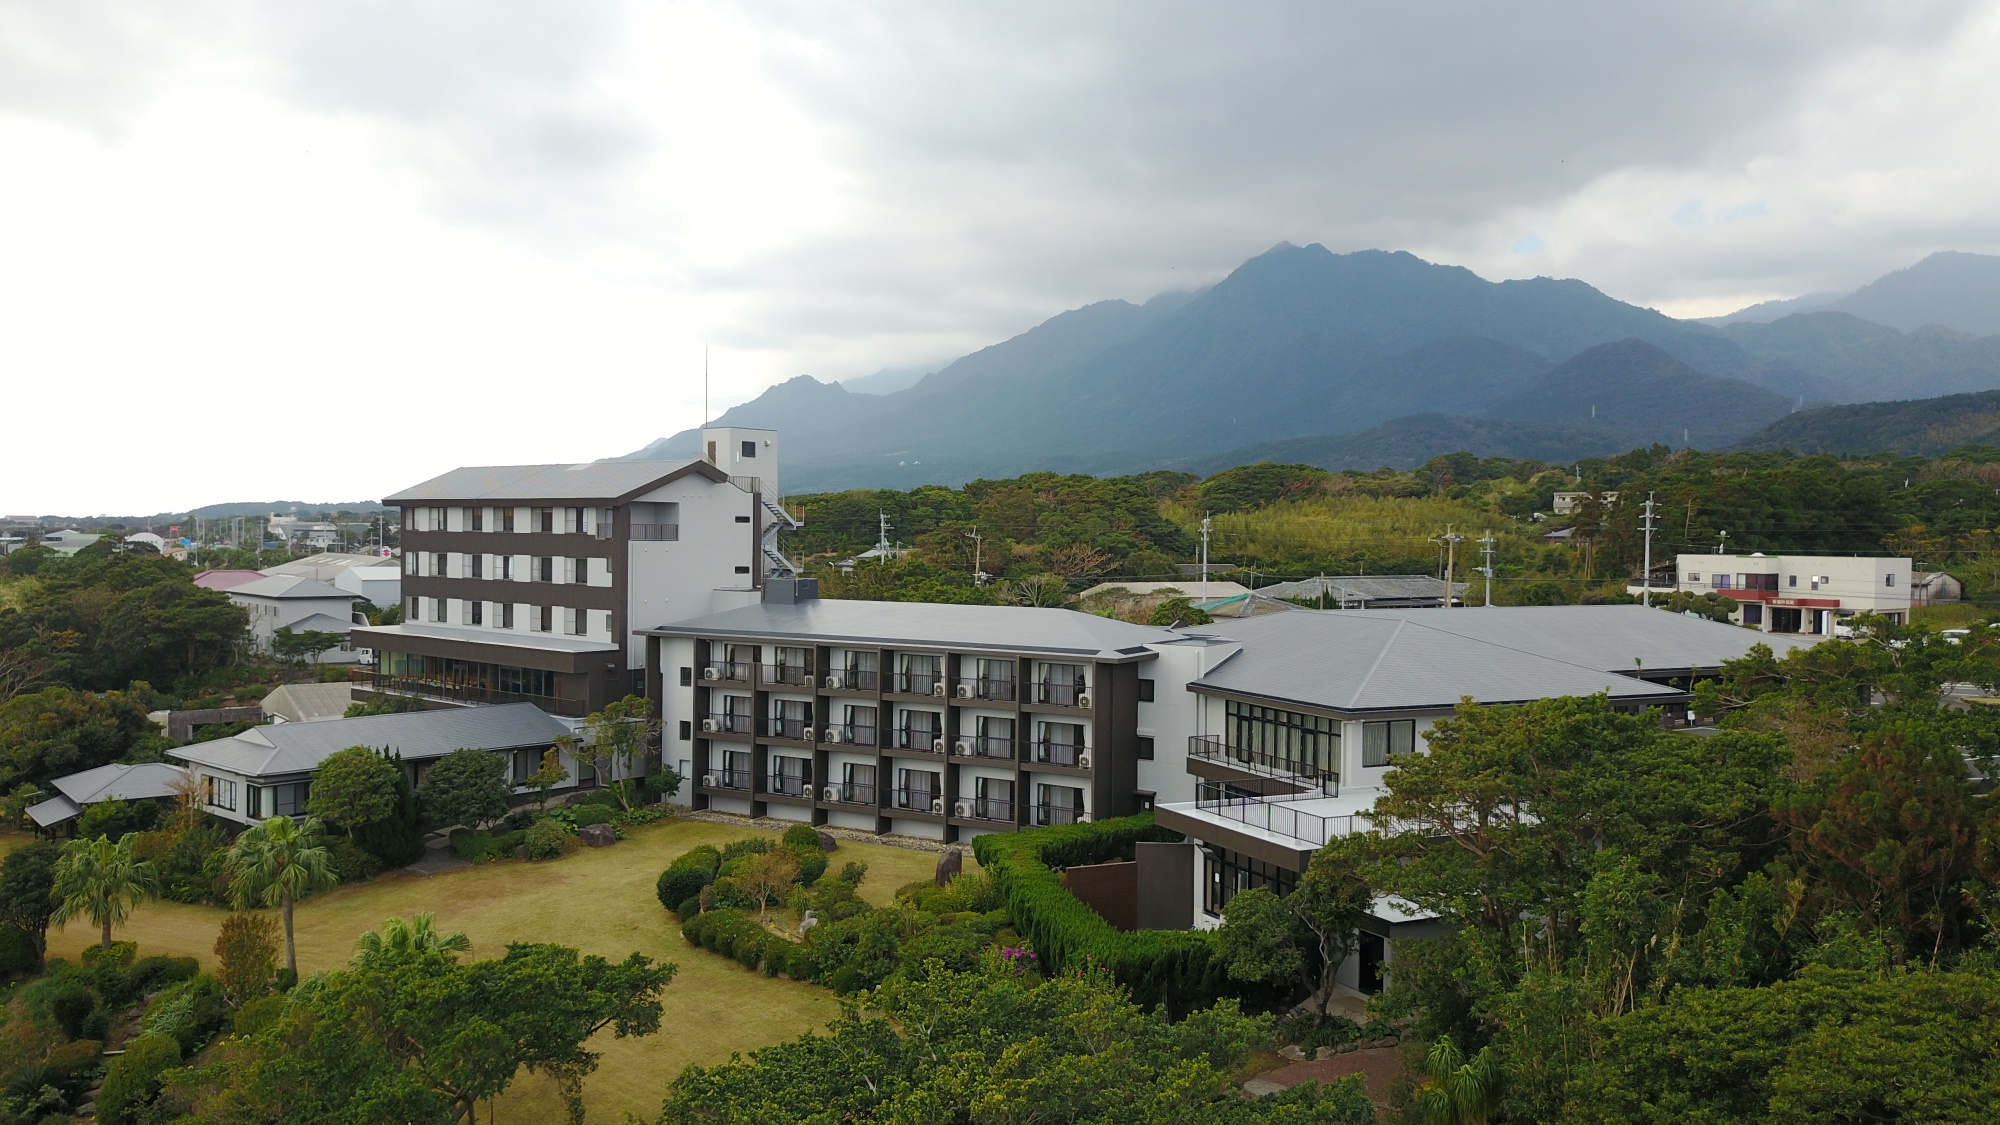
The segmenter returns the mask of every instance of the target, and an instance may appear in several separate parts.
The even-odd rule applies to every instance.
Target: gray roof
[[[1418,620],[1430,627],[1524,651],[1613,672],[1642,671],[1647,674],[1717,669],[1724,661],[1740,659],[1756,644],[1766,644],[1780,657],[1794,648],[1808,648],[1827,639],[1819,636],[1775,634],[1633,604],[1592,606],[1490,607],[1444,610],[1345,610],[1343,614],[1393,620]]]
[[[706,461],[606,461],[572,464],[461,467],[386,497],[384,503],[528,501],[589,500],[615,500],[637,495],[686,472],[701,472],[720,482],[728,477]]]
[[[357,745],[396,750],[411,759],[436,758],[461,748],[496,750],[547,746],[570,730],[531,703],[520,703],[258,726],[230,738],[181,746],[169,751],[174,757],[253,778],[310,772],[336,751]]]
[[[1683,697],[1681,691],[1493,640],[1471,638],[1435,624],[1434,618],[1496,611],[1431,609],[1395,611],[1308,611],[1219,620],[1201,630],[1242,642],[1243,648],[1196,682],[1196,686],[1344,711],[1406,710],[1450,707],[1466,696],[1483,703],[1508,703],[1603,692],[1615,700],[1668,700]]]
[[[259,702],[266,714],[293,722],[321,721],[343,717],[345,710],[352,702],[352,684],[343,682],[330,683],[304,683],[284,684],[272,690]]]
[[[290,575],[306,577],[321,581],[327,581],[340,571],[359,568],[396,567],[396,559],[369,554],[333,552],[323,552],[263,569],[261,573],[267,576]]]
[[[1274,598],[1317,598],[1324,596],[1346,600],[1429,598],[1442,600],[1446,591],[1443,580],[1427,575],[1381,575],[1377,576],[1320,576],[1257,588],[1257,593]],[[1454,594],[1463,594],[1469,583],[1454,582],[1451,589]]]
[[[80,815],[82,809],[66,797],[58,796],[30,806],[24,811],[39,826],[46,828]]]
[[[173,796],[172,782],[182,774],[180,767],[165,763],[150,763],[131,765],[114,763],[55,779],[50,783],[62,794],[80,805],[115,799],[137,799]]]
[[[350,632],[355,625],[352,621],[334,617],[324,613],[315,613],[291,623],[287,626],[296,634],[311,631],[346,634]]]
[[[383,647],[377,640],[404,637],[570,653],[620,652],[620,646],[614,643],[530,630],[499,630],[405,622],[400,624],[381,626],[356,626],[350,635],[354,644],[369,647]]]
[[[1178,635],[1166,629],[1137,625],[1067,609],[827,599],[816,599],[793,604],[760,603],[645,630],[648,635],[793,639],[809,638],[818,642],[1039,653],[1117,662],[1149,655],[1146,645],[1175,640]]]
[[[336,598],[354,600],[358,595],[309,578],[295,575],[275,575],[227,588],[224,592],[229,595],[241,595],[275,599],[310,598]]]

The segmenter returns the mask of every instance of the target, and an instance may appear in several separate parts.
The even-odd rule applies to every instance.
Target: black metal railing
[[[772,716],[765,719],[762,737],[779,738],[798,741],[811,740],[812,736],[811,722],[810,718],[789,718]]]
[[[1081,707],[1088,705],[1087,696],[1088,689],[1087,685],[1077,683],[1041,681],[1030,684],[1030,702],[1044,704]]]
[[[1351,815],[1325,817],[1303,811],[1282,799],[1236,794],[1215,782],[1197,782],[1196,805],[1198,810],[1208,812],[1251,827],[1321,846],[1333,838],[1367,830],[1368,820]]]
[[[864,805],[875,808],[876,802],[875,784],[871,783],[847,782],[827,786],[822,793],[822,798],[841,803]],[[825,796],[829,791],[832,797]]]
[[[714,781],[713,787],[740,790],[747,790],[751,788],[752,775],[749,769],[732,769],[726,768],[712,773]]]
[[[1056,805],[1038,804],[1033,806],[1033,823],[1037,826],[1068,825],[1080,823],[1087,819],[1087,814],[1069,805]]]
[[[1009,737],[976,736],[959,740],[966,743],[966,747],[970,752],[970,756],[988,759],[1003,760],[1011,760],[1014,756],[1014,739]]]
[[[728,682],[751,683],[753,665],[748,662],[717,662],[704,667],[702,678],[708,682]]]
[[[766,664],[759,667],[759,682],[761,686],[776,687],[798,687],[804,689],[810,689],[816,684],[810,667],[801,665],[779,664]]]
[[[890,791],[890,804],[893,809],[937,815],[944,811],[944,799],[940,793],[927,790],[895,789]]]
[[[906,672],[895,673],[892,677],[890,690],[895,693],[915,695],[932,696],[939,694],[938,689],[943,682],[941,674],[937,672]]]
[[[1230,745],[1220,736],[1190,736],[1189,743],[1189,757],[1218,763],[1277,778],[1294,779],[1315,784],[1330,795],[1338,795],[1340,776],[1337,770],[1260,750]]]
[[[1005,701],[1013,701],[1016,697],[1016,684],[1014,680],[981,677],[960,680],[957,692],[958,698]]]
[[[971,819],[1008,823],[1015,823],[1015,803],[1011,800],[979,798],[958,802],[966,806],[966,816]]]
[[[875,669],[849,668],[830,671],[822,678],[821,687],[832,690],[876,691],[880,682],[879,673]]]
[[[823,736],[823,741],[829,744],[849,744],[866,747],[874,747],[877,743],[877,730],[874,726],[850,725],[831,726]]]
[[[704,733],[720,733],[750,736],[754,733],[755,725],[752,715],[740,713],[713,713],[705,717],[707,721],[704,725]],[[713,723],[715,729],[710,731],[706,723]]]
[[[766,792],[775,795],[794,797],[810,797],[813,787],[810,777],[782,775],[777,775],[766,778]]]
[[[939,752],[938,742],[942,737],[942,731],[920,728],[899,728],[892,731],[892,748],[934,752]]]
[[[630,538],[633,541],[652,542],[674,542],[679,540],[679,525],[660,523],[632,523]],[[600,534],[599,538],[609,538],[609,534]]]
[[[459,683],[446,680],[381,673],[371,674],[369,684],[374,690],[451,702],[488,703],[492,704],[530,702],[551,713],[571,717],[583,717],[589,713],[587,701],[499,690],[475,683]]]
[[[1055,765],[1068,768],[1084,768],[1083,759],[1089,752],[1089,748],[1079,744],[1043,741],[1030,742],[1032,760],[1036,762]]]

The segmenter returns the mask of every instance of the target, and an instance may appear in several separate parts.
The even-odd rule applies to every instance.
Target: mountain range
[[[1614,299],[1581,281],[1543,278],[1489,282],[1464,269],[1385,250],[1335,254],[1322,247],[1279,244],[1204,291],[1164,294],[1143,304],[1106,301],[1065,312],[1018,336],[957,360],[890,394],[870,394],[800,375],[723,414],[716,423],[775,428],[783,434],[786,492],[946,483],[1041,470],[1114,474],[1163,467],[1209,468],[1269,458],[1346,468],[1405,467],[1454,450],[1562,461],[1654,443],[1716,449],[1763,442],[1766,429],[1824,405],[1942,396],[2000,386],[2000,258],[1945,252],[1801,312],[1759,305],[1711,322],[1679,320]],[[694,456],[699,434],[691,429],[654,442],[628,459]]]

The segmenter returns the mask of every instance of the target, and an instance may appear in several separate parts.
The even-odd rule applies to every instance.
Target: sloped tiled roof
[[[653,635],[762,638],[811,637],[821,642],[1044,653],[1114,661],[1145,653],[1145,645],[1174,640],[1180,635],[1163,628],[1139,625],[1065,609],[1026,607],[818,599],[792,604],[760,603],[643,631]]]
[[[590,500],[613,499],[639,493],[686,471],[702,471],[716,479],[726,479],[720,471],[704,461],[606,461],[572,464],[460,467],[384,498],[384,504],[455,502]]]
[[[251,777],[308,773],[336,751],[357,745],[398,750],[408,759],[436,758],[461,748],[496,750],[546,746],[570,730],[531,703],[520,703],[258,726],[230,738],[178,747],[169,753],[184,760]]]
[[[54,779],[51,783],[60,793],[81,805],[116,799],[129,800],[172,796],[172,783],[182,772],[178,766],[164,763],[151,763],[131,765],[114,763]]]
[[[309,598],[335,598],[354,599],[356,595],[310,578],[293,575],[262,576],[258,580],[229,588],[226,593],[274,599]]]

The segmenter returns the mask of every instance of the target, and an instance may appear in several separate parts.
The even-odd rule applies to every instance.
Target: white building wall
[[[754,516],[749,493],[736,487],[689,475],[637,498],[638,502],[679,504],[679,540],[675,542],[631,542],[628,547],[628,617],[634,629],[653,627],[755,603],[758,595],[751,587],[756,548]],[[643,666],[644,637],[626,637],[629,667]],[[737,516],[751,517],[752,522],[737,523]]]

